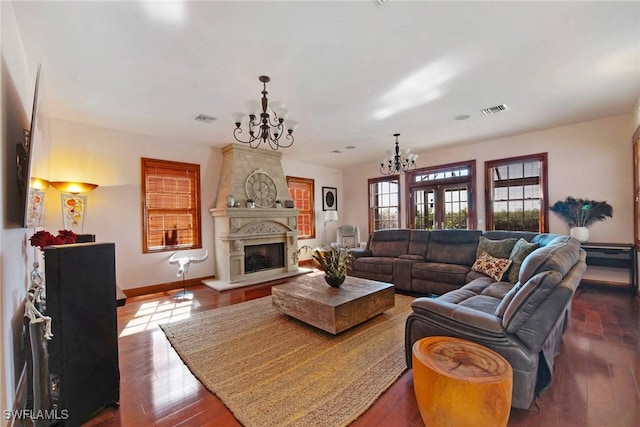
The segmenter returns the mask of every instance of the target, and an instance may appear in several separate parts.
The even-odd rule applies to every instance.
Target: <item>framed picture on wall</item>
[[[332,187],[322,187],[322,195],[323,211],[337,211],[337,189]]]

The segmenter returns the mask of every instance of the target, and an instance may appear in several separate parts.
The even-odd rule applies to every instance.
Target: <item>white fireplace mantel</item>
[[[299,209],[289,208],[230,208],[210,208],[211,214],[214,218],[215,233],[216,267],[216,277],[228,283],[236,283],[251,279],[255,280],[259,276],[267,280],[271,277],[298,270],[297,257],[297,221]],[[254,273],[246,274],[244,264],[245,246],[257,245],[268,243],[285,243],[285,266],[281,269],[273,269]]]

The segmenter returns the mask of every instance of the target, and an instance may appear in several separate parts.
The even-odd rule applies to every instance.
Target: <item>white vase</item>
[[[570,230],[570,236],[575,238],[581,242],[587,242],[589,238],[589,231],[587,227],[572,227]]]

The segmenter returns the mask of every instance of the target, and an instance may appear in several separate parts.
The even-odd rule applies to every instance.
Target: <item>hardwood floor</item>
[[[538,400],[539,412],[534,405],[528,410],[512,409],[508,426],[595,426],[628,427],[640,425],[640,332],[639,298],[615,290],[585,289],[579,288],[574,298],[570,327],[564,337],[560,355],[556,359],[553,386]],[[240,425],[217,397],[205,389],[183,364],[157,325],[186,317],[194,313],[270,295],[272,283],[219,293],[201,285],[188,288],[194,295],[193,299],[180,301],[174,298],[176,291],[129,298],[125,306],[118,308],[119,348],[121,381],[120,408],[105,408],[85,426],[236,426]],[[424,426],[414,397],[412,371],[407,371],[351,426]]]

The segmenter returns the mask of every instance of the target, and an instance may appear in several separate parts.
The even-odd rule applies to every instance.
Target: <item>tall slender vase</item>
[[[581,242],[587,242],[589,238],[589,229],[586,227],[572,227],[570,230],[570,236],[575,238],[579,240]]]

